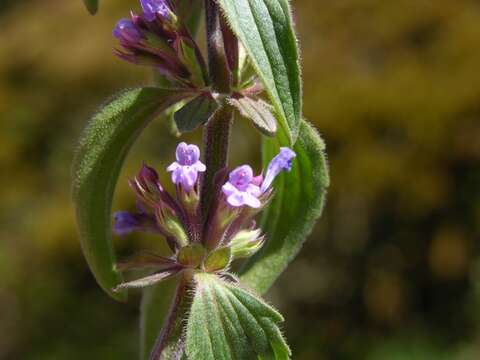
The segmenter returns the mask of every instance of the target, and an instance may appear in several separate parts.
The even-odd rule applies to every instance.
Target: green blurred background
[[[480,359],[480,89],[480,2],[476,0],[334,0],[298,0],[293,2],[302,51],[305,115],[318,127],[327,144],[332,181],[325,214],[296,260],[267,296],[286,316],[285,332],[293,349],[295,359],[307,360],[320,359],[457,359]],[[132,296],[128,304],[115,303],[97,287],[83,259],[77,239],[69,188],[70,166],[77,139],[90,114],[110,96],[121,89],[148,83],[150,71],[121,62],[113,56],[111,31],[117,19],[128,14],[129,7],[139,8],[132,0],[104,0],[98,16],[88,16],[80,0],[0,0],[0,359],[137,359],[139,294]],[[144,159],[161,170],[172,159],[175,141],[164,122],[158,120],[148,128],[128,159],[118,187],[115,209],[133,207],[133,198],[126,183]],[[247,161],[259,164],[258,140],[250,126],[240,122],[235,127],[231,164]],[[115,240],[121,254],[156,240],[132,236]],[[201,134],[195,133],[186,139],[198,142]]]

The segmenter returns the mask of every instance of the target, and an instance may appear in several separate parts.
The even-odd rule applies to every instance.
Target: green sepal
[[[205,271],[209,272],[213,272],[222,270],[226,268],[229,264],[231,260],[231,249],[228,247],[223,247],[213,250],[207,257],[204,263],[204,267]]]
[[[253,255],[263,246],[265,237],[260,235],[262,230],[256,229],[254,230],[242,230],[237,233],[232,239],[230,243],[230,247],[232,251],[232,256],[234,259],[241,258],[245,258],[249,257]]]
[[[140,88],[123,92],[112,100],[95,115],[81,137],[72,168],[72,192],[76,213],[80,241],[84,255],[92,272],[100,286],[116,300],[125,300],[127,295],[124,291],[117,293],[112,290],[122,282],[121,276],[115,268],[115,255],[111,237],[111,206],[113,194],[119,173],[124,160],[130,148],[145,126],[160,112],[172,104],[181,99],[183,95],[177,91],[158,88]]]
[[[177,261],[181,264],[188,267],[195,267],[199,266],[202,262],[205,256],[206,252],[205,248],[200,244],[192,244],[184,247],[180,249],[177,255]]]
[[[259,357],[267,359],[289,359],[290,351],[279,329],[279,324],[284,320],[280,313],[250,291],[228,282],[215,275],[202,273],[198,273],[193,277],[196,285],[193,301],[187,323],[185,348],[188,358],[192,360],[206,360],[255,359]]]
[[[191,80],[192,83],[199,87],[205,86],[205,83],[208,78],[208,74],[204,65],[199,58],[200,54],[196,50],[194,43],[190,39],[182,36],[178,42],[180,50],[179,53],[180,58],[190,71],[192,77]]]
[[[274,183],[275,195],[271,203],[264,211],[261,221],[261,227],[267,238],[265,246],[248,260],[240,272],[240,278],[242,283],[261,293],[266,292],[297,254],[306,238],[312,230],[314,225],[322,212],[329,183],[329,176],[324,143],[317,131],[305,121],[302,121],[299,137],[293,149],[297,155],[292,164],[292,170],[279,176]],[[268,163],[279,151],[279,146],[286,146],[286,142],[277,138],[273,139],[263,138],[263,162],[265,168]]]

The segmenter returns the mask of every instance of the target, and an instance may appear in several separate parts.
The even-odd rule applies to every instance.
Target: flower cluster
[[[139,14],[132,12],[130,19],[124,18],[119,21],[113,31],[113,36],[118,39],[121,48],[115,50],[116,55],[122,59],[132,63],[152,66],[158,70],[160,74],[177,86],[190,87],[201,87],[205,85],[206,71],[205,62],[195,42],[185,26],[177,18],[173,4],[168,0],[139,0],[143,11]]]
[[[163,235],[174,254],[170,259],[153,255],[137,257],[121,266],[125,269],[140,267],[154,267],[157,272],[145,278],[122,284],[121,287],[148,285],[166,278],[160,274],[171,276],[184,269],[201,267],[205,271],[216,272],[225,270],[232,259],[250,256],[263,246],[264,237],[259,229],[255,228],[254,216],[266,205],[272,196],[272,183],[280,172],[290,170],[295,153],[290,148],[281,148],[279,154],[272,159],[264,175],[254,176],[252,168],[248,165],[239,166],[228,174],[221,171],[217,174],[217,192],[207,215],[200,212],[200,185],[206,166],[200,161],[200,149],[195,145],[182,142],[176,148],[176,160],[165,169],[171,173],[171,178],[176,188],[176,197],[170,195],[161,185],[156,170],[144,164],[136,177],[128,182],[136,194],[138,211],[134,213],[119,211],[114,214],[114,231],[119,235],[124,235],[134,231],[146,231]]]

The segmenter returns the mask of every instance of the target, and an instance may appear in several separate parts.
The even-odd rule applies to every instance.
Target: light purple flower
[[[126,43],[134,44],[142,39],[142,34],[131,20],[124,18],[119,20],[116,25],[113,31],[113,36],[121,41],[121,42]]]
[[[200,156],[200,150],[196,145],[190,144],[186,144],[184,141],[177,145],[176,154],[176,161],[171,164],[167,169],[168,172],[172,172],[172,181],[177,185],[181,185],[184,190],[188,191],[196,184],[198,177],[198,172],[205,172],[206,166],[199,160]]]
[[[291,171],[292,161],[296,156],[296,153],[288,147],[281,147],[279,154],[274,157],[269,163],[265,177],[261,186],[261,193],[263,193],[269,189],[272,183],[278,174],[282,171]]]
[[[156,19],[157,13],[160,17],[164,18],[169,15],[170,11],[168,4],[166,0],[140,0],[141,5],[145,19],[150,22]]]
[[[258,208],[262,205],[258,198],[261,194],[259,186],[256,185],[251,181],[254,180],[252,168],[247,165],[243,165],[233,170],[229,175],[229,180],[223,185],[222,190],[226,197],[228,204],[234,207],[238,207],[246,205],[254,208]]]

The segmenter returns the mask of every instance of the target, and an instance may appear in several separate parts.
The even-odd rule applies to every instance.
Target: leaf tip
[[[98,9],[98,0],[83,0],[85,6],[91,15],[95,15],[97,13]]]

